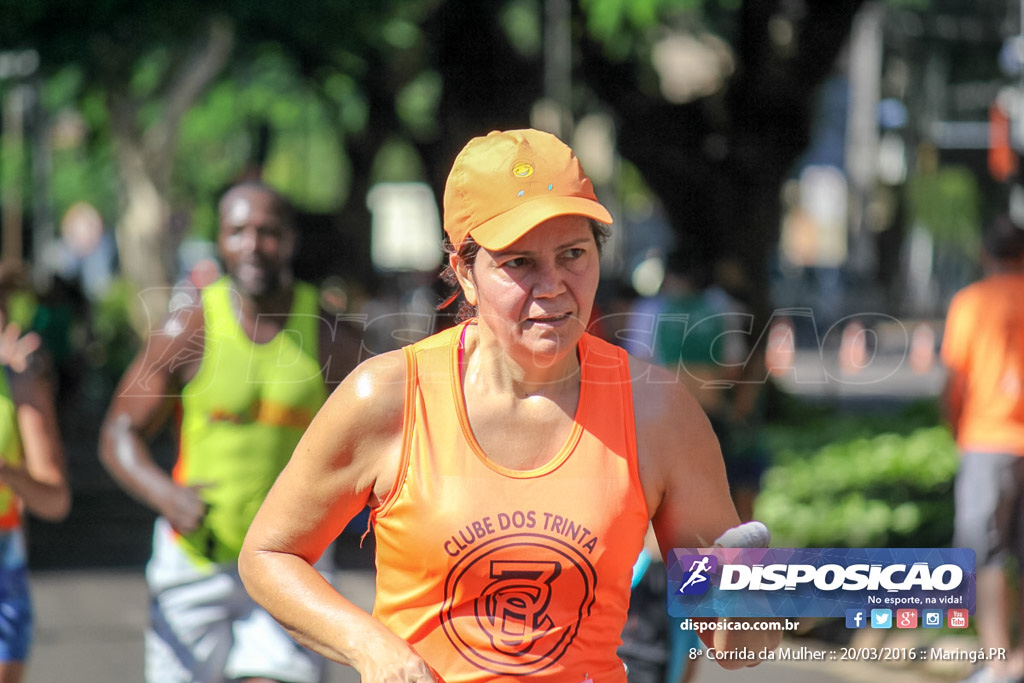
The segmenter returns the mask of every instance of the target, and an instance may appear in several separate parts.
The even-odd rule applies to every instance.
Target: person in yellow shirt
[[[246,530],[264,497],[332,386],[354,365],[359,346],[355,334],[320,312],[317,288],[293,277],[292,266],[298,232],[288,201],[267,184],[251,180],[229,188],[219,203],[219,251],[226,275],[202,289],[197,301],[174,311],[151,336],[121,380],[101,430],[100,455],[105,466],[124,489],[158,513],[146,576],[153,600],[150,626],[146,634],[146,682],[268,680],[315,683],[323,678],[323,659],[298,646],[246,593],[238,578],[237,559]],[[177,414],[178,454],[172,472],[165,472],[154,460],[147,442],[172,416]]]
[[[33,634],[33,614],[28,582],[27,552],[22,526],[25,513],[53,522],[63,521],[70,512],[71,499],[55,404],[55,372],[38,333],[23,334],[18,324],[5,320],[8,296],[27,286],[21,264],[1,263],[0,268],[0,587],[0,682],[17,683],[23,679]]]

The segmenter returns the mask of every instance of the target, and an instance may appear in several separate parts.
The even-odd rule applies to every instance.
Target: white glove
[[[770,540],[770,532],[764,524],[755,520],[738,525],[727,530],[714,542],[714,547],[725,548],[767,548]]]

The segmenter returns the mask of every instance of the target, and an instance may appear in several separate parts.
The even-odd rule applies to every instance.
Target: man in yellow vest
[[[101,431],[100,452],[103,463],[124,489],[157,512],[152,556],[145,570],[152,597],[151,622],[146,635],[146,680],[151,683],[228,680],[318,682],[323,677],[323,659],[298,646],[262,609],[253,604],[237,577],[237,557],[250,522],[305,429],[334,385],[356,364],[359,346],[356,333],[320,312],[318,292],[312,285],[295,279],[291,270],[297,236],[289,203],[268,185],[247,181],[229,189],[220,201],[218,246],[226,275],[202,290],[197,302],[174,311],[152,335],[120,382]],[[157,464],[147,442],[175,413],[179,432],[177,460],[170,474]]]

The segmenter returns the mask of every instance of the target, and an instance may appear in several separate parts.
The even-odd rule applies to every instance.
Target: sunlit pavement
[[[113,683],[143,680],[143,635],[147,620],[148,598],[141,567],[137,568],[35,571],[31,576],[36,608],[36,638],[28,670],[27,683],[74,681],[78,683]],[[782,649],[825,652],[824,658],[768,662],[754,668],[730,672],[707,660],[699,661],[696,680],[701,683],[786,682],[802,683],[946,683],[957,680],[970,668],[968,662],[868,661],[859,651],[890,647],[889,652],[934,645],[948,651],[967,652],[977,645],[971,638],[952,638],[943,630],[946,642],[923,643],[924,630],[884,633],[865,630],[850,645],[858,648],[857,661],[841,661],[842,650],[832,643],[800,636],[785,639]],[[897,404],[938,395],[945,375],[937,362],[914,365],[898,348],[885,347],[876,356],[854,356],[862,365],[858,367],[828,350],[801,350],[793,354],[791,368],[777,378],[783,389],[813,401],[834,403],[840,406],[874,405],[887,400]],[[369,610],[373,597],[373,572],[361,566],[337,572],[336,584],[345,595]],[[329,683],[358,683],[359,677],[349,668],[333,664],[329,670]],[[358,553],[373,555],[366,547]]]
[[[36,635],[26,678],[27,683],[55,683],[69,681],[80,683],[129,683],[143,680],[143,635],[148,619],[148,598],[142,569],[118,570],[88,570],[35,572],[32,577],[32,588],[36,606]],[[336,584],[343,593],[365,608],[372,607],[373,589],[372,571],[361,569],[338,572]],[[329,671],[329,683],[358,683],[359,677],[352,669],[333,664]]]
[[[879,640],[875,646],[859,645],[857,640],[847,646],[804,638],[786,638],[776,653],[777,658],[789,653],[790,661],[765,662],[755,667],[734,671],[725,670],[712,661],[700,661],[695,681],[702,683],[786,682],[801,683],[949,683],[960,679],[970,671],[970,663],[962,659],[955,661],[921,661],[937,652],[951,653],[960,659],[977,646],[974,638],[946,636],[926,646],[918,632]],[[915,652],[913,662],[908,658],[910,649]],[[864,642],[873,640],[869,636]]]
[[[38,571],[31,579],[37,607],[37,635],[28,671],[27,683],[52,683],[65,680],[80,683],[112,683],[143,680],[143,634],[147,621],[147,594],[141,569],[123,570]],[[968,670],[969,664],[963,661],[943,664],[900,661],[868,661],[870,651],[889,654],[924,647],[924,629],[900,633],[865,630],[846,647],[800,636],[785,639],[781,648],[793,655],[808,657],[810,652],[824,653],[821,660],[808,659],[770,662],[748,669],[729,671],[704,658],[699,661],[696,680],[703,683],[783,682],[804,683],[949,683]],[[367,609],[373,605],[373,570],[355,569],[339,571],[335,583],[345,595]],[[970,637],[953,637],[943,630],[940,640],[927,645],[948,651],[967,652],[977,645]],[[348,667],[330,665],[329,683],[358,683],[359,677]],[[853,649],[855,661],[841,661]]]
[[[861,402],[885,401],[898,403],[938,397],[947,374],[937,358],[912,360],[908,349],[894,347],[879,350],[875,353],[860,358],[858,362],[843,361],[837,351],[809,349],[801,349],[794,354],[790,365],[775,377],[780,387],[787,392],[811,401],[834,403],[839,407],[854,406]]]

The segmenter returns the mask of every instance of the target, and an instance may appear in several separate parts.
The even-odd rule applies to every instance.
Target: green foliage
[[[216,232],[216,216],[213,208],[222,189],[238,177],[248,164],[254,162],[257,126],[262,125],[269,127],[271,143],[265,169],[265,178],[304,210],[329,212],[341,205],[347,184],[336,123],[329,120],[329,110],[289,59],[280,50],[267,48],[249,66],[212,87],[189,111],[182,121],[175,167],[175,192],[177,205],[189,207],[192,215],[192,235],[198,238],[212,239]]]
[[[123,278],[115,279],[102,299],[94,303],[90,310],[89,328],[92,334],[85,352],[88,365],[87,374],[88,380],[83,388],[86,400],[106,401],[118,380],[128,367],[140,347],[141,342],[131,323],[131,308],[137,291]]]
[[[338,119],[336,123],[343,132],[358,132],[363,130],[369,122],[369,106],[364,94],[360,90],[358,84],[351,76],[343,72],[339,71],[330,74],[325,77],[321,86],[324,97],[338,110]]]
[[[403,141],[397,138],[392,138],[382,146],[374,162],[370,177],[370,184],[389,182],[415,182],[422,181],[427,176],[419,157],[414,149]]]
[[[588,31],[604,43],[611,52],[618,52],[620,57],[629,47],[628,36],[645,31],[655,26],[660,16],[666,13],[699,9],[705,4],[705,0],[581,0],[581,5],[586,14]]]
[[[436,136],[439,130],[438,110],[443,84],[443,77],[437,71],[429,70],[423,72],[404,87],[398,94],[396,100],[396,108],[399,116],[408,129],[422,139],[430,139]]]
[[[952,534],[952,485],[958,462],[957,449],[948,429],[940,423],[935,403],[930,402],[913,405],[901,413],[885,415],[840,415],[833,413],[817,413],[801,424],[793,422],[768,427],[767,431],[776,463],[765,475],[754,514],[771,528],[775,547],[948,547]]]
[[[347,185],[339,155],[340,145],[334,132],[323,119],[323,112],[311,102],[307,102],[307,107],[303,112],[304,123],[300,118],[296,125],[277,131],[264,174],[265,179],[278,188],[304,209],[326,213],[337,209],[343,201],[342,189]]]
[[[935,172],[915,174],[908,184],[910,215],[908,224],[920,224],[931,232],[937,244],[961,251],[970,258],[978,253],[980,242],[980,214],[981,198],[977,180],[971,169],[961,166],[947,166],[938,168]]]
[[[108,144],[109,118],[100,96],[82,97],[83,75],[79,68],[70,65],[43,81],[39,99],[52,125],[49,191],[55,219],[58,223],[68,208],[76,202],[84,201],[94,205],[109,223],[115,217],[118,206],[117,185],[113,148]]]
[[[138,60],[131,78],[130,89],[133,94],[141,97],[152,96],[159,87],[171,65],[171,56],[165,47],[158,47]]]
[[[382,22],[381,27],[381,34],[389,46],[395,49],[409,49],[415,46],[421,38],[419,28],[413,23],[401,18],[390,18]]]
[[[536,0],[513,0],[503,7],[501,15],[501,21],[508,36],[510,44],[521,54],[525,57],[537,58],[541,55],[543,47],[542,8]]]

